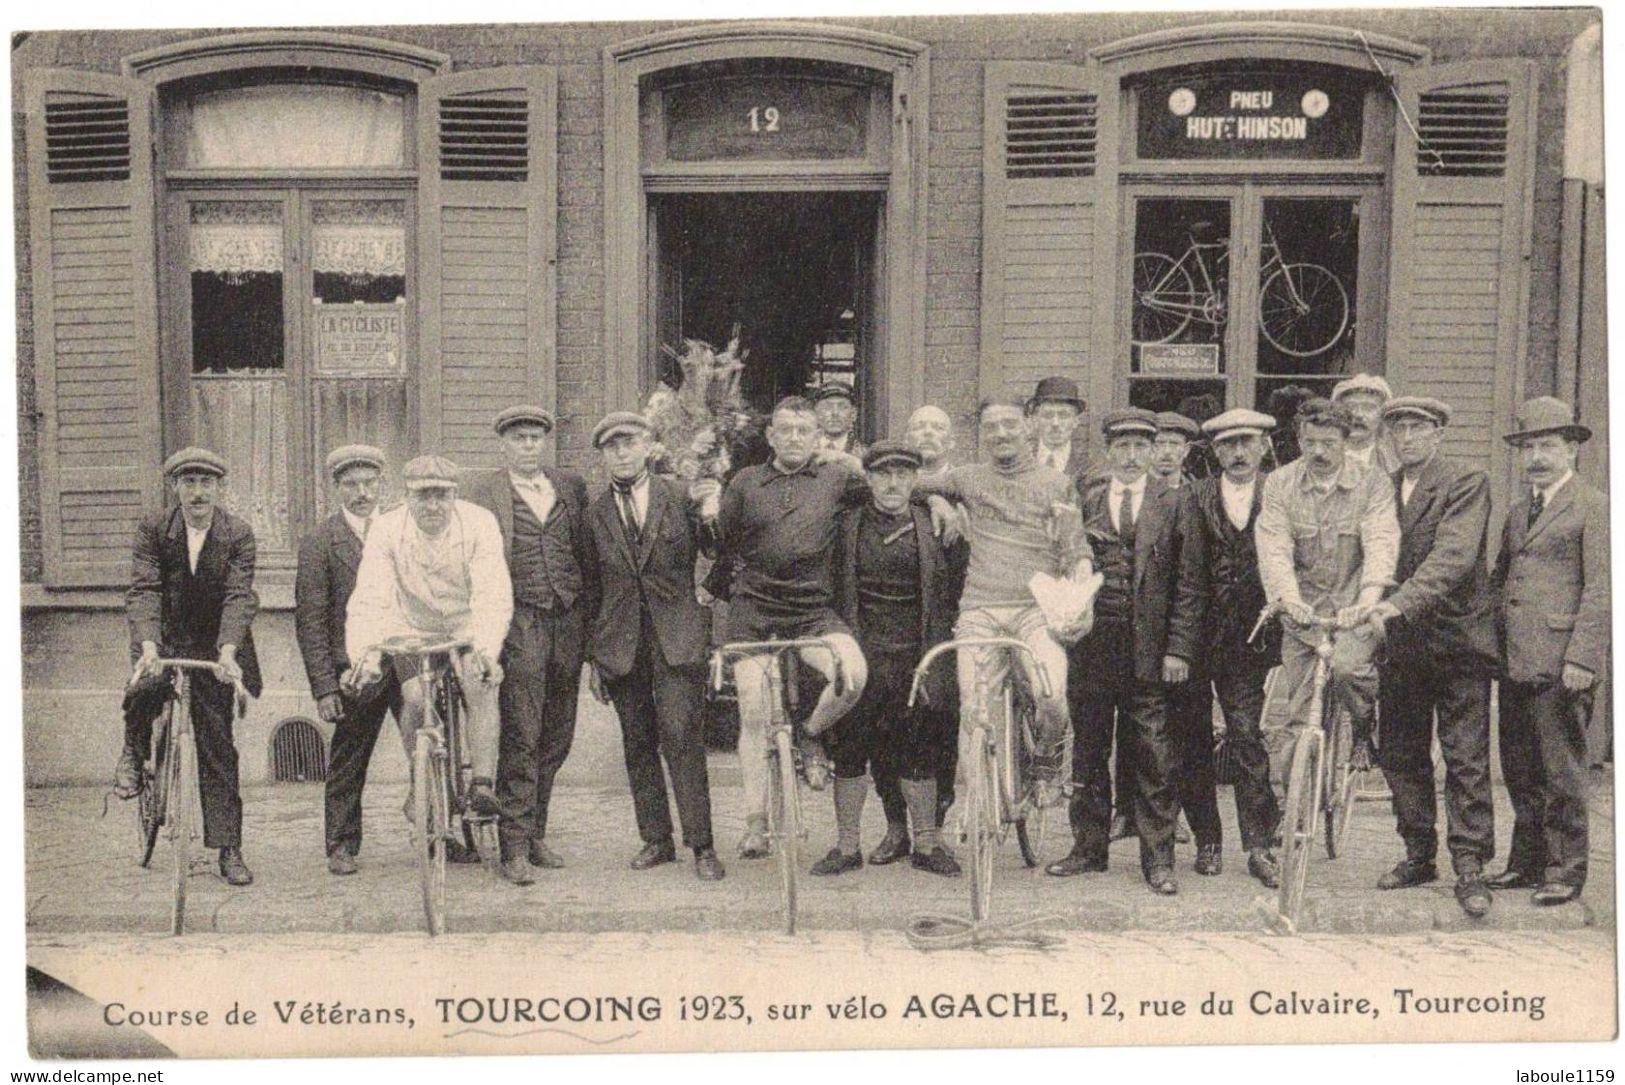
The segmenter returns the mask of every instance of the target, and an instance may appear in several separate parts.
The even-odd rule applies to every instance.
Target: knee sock
[[[834,781],[834,801],[838,834],[837,847],[843,854],[851,854],[860,851],[861,812],[867,795],[868,781],[866,776],[851,778],[836,777]]]
[[[902,779],[901,786],[908,808],[913,827],[914,850],[921,854],[928,854],[941,844],[940,827],[937,822],[937,781],[933,779]]]

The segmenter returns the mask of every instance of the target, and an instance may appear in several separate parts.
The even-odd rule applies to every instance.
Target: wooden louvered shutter
[[[1112,395],[1112,359],[1101,350],[1112,326],[1116,210],[1113,198],[1116,163],[1116,89],[1096,70],[1058,64],[1010,62],[987,65],[985,86],[981,340],[981,382],[983,394],[1028,394],[1043,376],[1066,375],[1078,381],[1094,410],[1107,405]]]
[[[423,448],[442,453],[461,466],[492,466],[501,459],[490,422],[501,407],[532,402],[553,410],[555,396],[556,74],[550,67],[518,66],[477,70],[421,83],[418,117],[420,160],[423,379],[421,397]]]
[[[1446,437],[1446,451],[1469,462],[1494,466],[1492,480],[1504,480],[1503,443],[1497,437],[1511,417],[1525,351],[1528,314],[1527,260],[1531,234],[1535,88],[1532,64],[1525,61],[1489,59],[1426,68],[1400,76],[1398,87],[1405,111],[1415,123],[1416,135],[1401,117],[1397,125],[1387,350],[1387,372],[1398,393],[1425,393],[1448,401],[1457,411]]]
[[[98,73],[47,69],[25,72],[25,92],[34,374],[40,424],[40,494],[45,584],[55,587],[112,587],[127,584],[135,527],[142,513],[159,501],[161,488],[151,90],[145,83]]]

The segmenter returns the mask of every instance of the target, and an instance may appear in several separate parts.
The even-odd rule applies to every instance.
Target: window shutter
[[[1435,66],[1401,74],[1396,88],[1416,132],[1400,117],[1397,126],[1386,371],[1398,392],[1424,392],[1448,401],[1457,412],[1446,434],[1446,452],[1469,462],[1492,465],[1491,477],[1498,485],[1505,477],[1504,443],[1498,438],[1513,414],[1525,354],[1528,313],[1527,261],[1531,236],[1535,87],[1533,66],[1526,61],[1493,59]]]
[[[421,83],[418,110],[420,181],[423,367],[420,399],[422,446],[442,453],[461,466],[494,466],[501,460],[490,422],[501,408],[524,402],[555,408],[556,72],[547,66],[515,66],[471,71]]]
[[[1030,394],[1037,380],[1049,375],[1074,377],[1095,412],[1111,402],[1113,363],[1100,346],[1110,340],[1114,276],[1117,89],[1096,69],[1047,63],[997,62],[987,65],[985,85],[981,339],[981,385],[983,394]]]
[[[161,449],[156,336],[156,268],[151,89],[143,82],[97,73],[42,68],[24,74],[35,388],[39,422],[40,495],[45,584],[52,587],[116,587],[128,584],[132,543],[139,518],[161,499]]]

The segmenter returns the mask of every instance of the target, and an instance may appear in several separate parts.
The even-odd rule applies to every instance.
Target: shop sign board
[[[316,305],[314,314],[316,327],[316,371],[319,376],[338,377],[365,375],[400,375],[404,373],[403,351],[404,306],[396,302],[336,305]]]
[[[1220,346],[1216,343],[1147,343],[1139,345],[1139,375],[1192,376],[1211,376],[1219,374]]]
[[[1316,69],[1303,71],[1182,72],[1150,80],[1141,86],[1138,101],[1138,154],[1141,159],[1350,159],[1360,157],[1364,94],[1363,85],[1333,73]]]

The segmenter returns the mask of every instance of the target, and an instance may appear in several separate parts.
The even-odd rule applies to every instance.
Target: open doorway
[[[651,197],[652,336],[658,375],[668,379],[674,363],[659,350],[660,343],[679,348],[684,338],[704,339],[721,349],[737,324],[749,354],[741,388],[749,404],[765,413],[778,398],[830,382],[848,383],[856,391],[860,434],[870,437],[877,385],[876,239],[882,198],[878,193],[856,192],[686,193]]]

